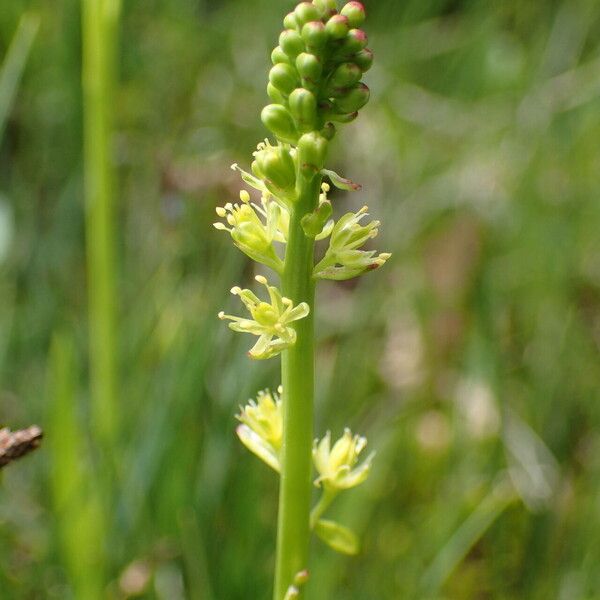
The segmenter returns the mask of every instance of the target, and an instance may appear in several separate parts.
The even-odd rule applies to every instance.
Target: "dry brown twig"
[[[43,433],[40,427],[34,425],[22,430],[12,431],[8,428],[4,428],[0,429],[0,468],[36,449],[40,445]]]

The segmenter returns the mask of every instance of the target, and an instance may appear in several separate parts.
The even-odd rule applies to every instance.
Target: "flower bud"
[[[310,132],[301,136],[298,142],[298,158],[300,167],[303,171],[307,170],[312,173],[317,173],[322,169],[324,164],[328,145],[328,141],[317,132]]]
[[[323,15],[327,16],[336,12],[337,8],[336,4],[336,0],[313,0],[313,4],[320,10]]]
[[[362,75],[361,69],[355,64],[350,62],[340,64],[331,75],[327,84],[326,91],[327,95],[336,95],[334,91],[341,89],[350,87],[359,82]]]
[[[297,5],[294,11],[295,16],[297,23],[301,26],[306,23],[312,21],[316,21],[320,19],[321,15],[321,11],[315,6],[310,2],[302,2]]]
[[[322,201],[316,210],[303,216],[301,222],[302,228],[307,236],[314,238],[321,233],[332,214],[332,206],[329,200]]]
[[[353,87],[343,96],[334,101],[334,109],[339,114],[353,113],[363,107],[368,102],[370,94],[369,88],[363,83],[359,83]]]
[[[373,53],[369,48],[365,48],[354,55],[352,59],[363,72],[363,73],[367,71],[371,68],[373,61]]]
[[[350,1],[341,9],[340,13],[348,18],[349,24],[350,27],[354,28],[358,27],[364,22],[366,15],[364,7],[360,2],[354,1]]]
[[[281,145],[274,146],[268,145],[264,145],[261,150],[254,152],[255,160],[253,164],[253,169],[257,175],[273,183],[276,187],[284,190],[292,188],[295,186],[296,175],[294,162],[288,147]]]
[[[304,43],[301,36],[296,30],[289,29],[281,32],[279,39],[279,44],[286,54],[287,54],[292,58],[294,58],[304,50]]]
[[[358,111],[353,112],[345,114],[338,113],[334,113],[328,114],[327,118],[331,119],[333,121],[340,123],[345,123],[343,124],[349,123],[356,119],[358,115]]]
[[[286,29],[295,29],[297,26],[296,16],[294,12],[290,12],[284,17],[283,24]]]
[[[312,21],[305,24],[302,29],[302,38],[307,47],[318,49],[324,47],[328,40],[328,36],[325,25],[320,21]]]
[[[269,80],[271,84],[281,92],[288,95],[296,87],[297,79],[295,70],[291,65],[280,63],[273,66],[269,73]]]
[[[334,39],[340,39],[344,38],[347,34],[349,30],[348,21],[348,17],[338,14],[336,14],[329,19],[326,23],[325,28],[330,37]]]
[[[335,136],[336,130],[334,123],[328,122],[323,128],[320,132],[320,133],[325,139],[330,140]]]
[[[296,59],[296,67],[301,77],[306,79],[313,83],[317,82],[321,76],[322,72],[322,64],[318,57],[313,54],[302,52]]]
[[[291,59],[283,50],[280,46],[276,46],[273,50],[271,54],[271,60],[273,65],[281,63],[291,64]]]
[[[368,40],[366,33],[360,29],[352,29],[348,31],[339,52],[345,54],[351,55],[360,51],[366,47]]]
[[[264,107],[261,113],[261,119],[264,125],[279,139],[286,142],[295,143],[297,136],[297,132],[291,115],[285,107],[279,104],[271,104]]]
[[[267,93],[269,97],[274,103],[279,104],[285,104],[285,98],[281,92],[270,82],[267,85]]]
[[[315,95],[309,90],[302,88],[296,88],[290,95],[288,100],[291,113],[299,127],[300,131],[309,131],[314,129],[317,116],[317,103]]]

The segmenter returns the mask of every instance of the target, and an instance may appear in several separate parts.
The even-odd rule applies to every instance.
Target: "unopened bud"
[[[295,89],[297,83],[297,79],[295,70],[291,65],[280,63],[273,66],[269,73],[269,80],[271,84],[281,92],[285,94],[288,94]]]
[[[359,82],[362,75],[361,69],[355,64],[351,62],[347,62],[338,66],[332,74],[327,84],[327,88],[326,89],[327,93],[332,92],[340,88],[347,88],[352,86]]]
[[[354,111],[356,112],[344,114],[338,113],[334,113],[328,114],[327,118],[339,123],[348,123],[356,119],[358,115],[358,111]]]
[[[336,130],[334,123],[328,122],[323,128],[320,132],[320,133],[325,139],[330,140],[335,136]]]
[[[303,171],[308,171],[315,174],[319,172],[323,167],[325,160],[328,145],[328,141],[317,132],[310,132],[301,136],[298,142],[298,159],[300,166]]]
[[[296,17],[294,12],[290,12],[284,17],[283,24],[286,29],[294,29],[298,26],[297,25]]]
[[[281,32],[279,39],[279,44],[287,55],[288,54],[291,58],[294,58],[304,50],[304,43],[301,36],[296,30],[289,29]]]
[[[363,83],[359,83],[353,87],[343,96],[334,101],[334,109],[340,114],[354,113],[364,106],[368,102],[370,95],[369,88]]]
[[[304,584],[308,581],[309,577],[309,572],[305,568],[305,570],[298,572],[294,578],[294,583],[296,586],[300,586]]]
[[[314,5],[310,2],[302,2],[297,5],[294,11],[297,23],[301,26],[306,23],[312,21],[316,21],[320,19],[321,15],[321,11]]]
[[[360,26],[364,22],[366,15],[364,7],[360,2],[354,1],[350,1],[341,9],[340,13],[348,18],[349,23],[350,27],[355,28]]]
[[[273,50],[271,54],[271,60],[273,65],[281,63],[291,64],[291,59],[283,50],[280,46],[276,46]]]
[[[281,189],[289,189],[295,187],[295,167],[294,162],[290,154],[288,147],[278,145],[276,146],[268,146],[262,150],[255,152],[255,160],[253,164],[253,171],[262,178],[267,180],[276,186]]]
[[[341,53],[351,55],[357,53],[366,47],[368,40],[366,33],[360,29],[351,29],[348,31],[340,50]]]
[[[285,98],[281,92],[270,82],[267,85],[267,93],[269,97],[274,103],[279,104],[285,104]]]
[[[337,10],[336,0],[313,0],[313,4],[319,9],[324,16],[329,16],[330,14],[334,14]]]
[[[371,68],[373,61],[373,53],[369,48],[365,48],[355,54],[352,59],[363,72],[363,73],[367,71]]]
[[[305,24],[302,29],[302,38],[307,47],[317,49],[323,48],[326,44],[328,40],[328,34],[326,30],[326,26],[320,21],[312,21]]]
[[[347,34],[349,30],[348,21],[348,17],[338,14],[336,14],[329,19],[326,24],[325,28],[328,34],[334,39],[340,39],[344,38]]]
[[[296,59],[296,67],[300,76],[314,83],[318,81],[322,73],[322,64],[318,57],[313,54],[302,52]]]
[[[291,115],[285,107],[279,104],[271,104],[264,107],[261,113],[261,119],[264,125],[279,139],[286,142],[295,143],[297,136],[297,132]]]
[[[302,227],[306,235],[313,238],[319,235],[322,231],[333,212],[331,204],[327,199],[319,204],[318,208],[314,211],[305,215],[302,219],[301,222]]]
[[[291,113],[299,127],[300,131],[309,131],[314,129],[317,116],[317,103],[315,95],[309,90],[302,88],[296,88],[290,95],[288,100]]]

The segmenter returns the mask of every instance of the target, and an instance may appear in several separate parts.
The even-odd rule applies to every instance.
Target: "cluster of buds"
[[[361,80],[363,74],[372,66],[373,54],[367,47],[367,35],[359,28],[365,18],[365,10],[360,2],[350,1],[338,13],[335,0],[316,0],[298,4],[293,12],[288,14],[283,22],[285,28],[279,38],[279,44],[271,54],[273,66],[269,74],[268,94],[273,103],[263,109],[261,117],[266,127],[282,142],[296,144],[305,132],[318,132],[327,139],[331,139],[335,133],[334,122],[345,123],[354,120],[369,98],[369,89]]]

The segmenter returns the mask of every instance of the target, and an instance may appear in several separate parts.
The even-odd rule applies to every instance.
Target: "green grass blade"
[[[15,97],[19,82],[23,73],[29,53],[39,27],[39,17],[32,13],[26,13],[21,17],[17,29],[0,70],[0,140],[2,139],[9,113]]]
[[[471,514],[459,527],[438,554],[423,576],[421,585],[424,598],[436,598],[441,588],[470,550],[485,533],[488,529],[517,496],[512,487],[506,480],[501,479],[475,509]]]
[[[117,350],[116,329],[117,313],[114,199],[114,170],[111,157],[113,118],[117,26],[119,10],[117,2],[106,0],[84,0],[82,17],[83,37],[84,150],[89,319],[91,375],[92,413],[98,437],[107,448],[113,446],[117,435],[119,424],[116,393],[117,385],[116,362]]]
[[[98,494],[89,475],[91,471],[86,459],[85,436],[77,418],[76,373],[73,344],[71,338],[65,335],[56,335],[53,340],[50,359],[49,396],[49,412],[46,435],[48,449],[51,459],[50,480],[61,553],[76,597],[85,600],[96,600],[104,597],[104,553],[103,542],[104,536],[103,513]]]

